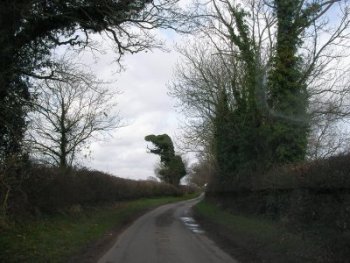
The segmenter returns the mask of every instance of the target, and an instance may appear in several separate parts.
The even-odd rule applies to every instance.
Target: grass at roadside
[[[151,208],[168,203],[192,198],[196,195],[188,195],[181,197],[169,197],[149,199],[142,199],[133,201],[117,203],[118,204],[101,207],[93,207],[62,214],[53,216],[48,216],[33,220],[26,220],[12,225],[7,229],[0,229],[0,262],[31,262],[35,263],[46,262],[65,262],[73,255],[89,243],[100,238],[110,230],[121,228],[132,219],[143,212]]]
[[[227,212],[220,208],[216,205],[207,201],[203,201],[195,207],[195,214],[199,221],[208,232],[214,234],[213,238],[223,245],[226,250],[235,256],[240,262],[320,262],[324,262],[325,258],[321,255],[323,254],[321,242],[314,238],[302,234],[292,233],[276,222],[261,218],[250,216],[238,215]]]

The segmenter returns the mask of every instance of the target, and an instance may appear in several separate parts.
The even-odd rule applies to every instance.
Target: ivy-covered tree
[[[317,15],[322,10],[320,4],[316,2],[308,7],[301,9],[304,1],[298,0],[276,0],[274,3],[274,9],[277,21],[276,48],[274,57],[272,59],[272,66],[269,73],[268,89],[269,93],[268,103],[271,114],[266,135],[269,141],[269,154],[274,163],[286,163],[304,160],[306,154],[309,123],[308,113],[307,115],[308,103],[307,86],[303,77],[303,64],[302,57],[297,53],[303,43],[302,34],[306,28],[310,25],[310,20]]]
[[[148,150],[152,153],[160,156],[160,165],[156,171],[158,176],[161,181],[177,186],[179,185],[180,181],[186,174],[186,168],[184,163],[180,155],[176,155],[174,149],[173,143],[171,139],[167,134],[157,135],[151,135],[145,136],[145,140],[152,143],[155,147]]]
[[[301,161],[306,157],[311,119],[315,116],[312,111],[324,116],[330,114],[339,118],[349,114],[342,95],[348,93],[348,85],[336,78],[337,84],[325,79],[324,75],[330,76],[328,69],[338,63],[338,59],[348,55],[344,47],[349,46],[350,15],[349,3],[336,0],[272,0],[268,1],[260,0],[235,1],[230,0],[213,0],[203,3],[198,10],[198,21],[203,25],[198,35],[205,41],[202,47],[197,43],[181,50],[184,57],[184,63],[178,66],[176,78],[171,88],[171,94],[179,100],[182,107],[190,118],[189,127],[192,133],[188,143],[194,143],[206,151],[205,155],[211,155],[210,160],[215,160],[218,181],[225,187],[230,180],[235,185],[241,174],[248,177],[245,185],[249,185],[249,175],[282,164]],[[326,21],[330,8],[339,12],[341,19]],[[325,99],[335,103],[329,104],[323,103]],[[333,76],[342,75],[342,71],[338,71]]]

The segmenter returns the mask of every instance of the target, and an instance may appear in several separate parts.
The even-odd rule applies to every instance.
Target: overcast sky
[[[123,59],[124,71],[118,73],[118,65],[112,62],[116,54],[105,48],[105,54],[95,54],[98,60],[94,61],[91,57],[91,53],[87,53],[82,57],[84,64],[88,64],[96,74],[98,78],[113,82],[113,86],[122,92],[117,98],[120,115],[126,126],[118,129],[102,141],[92,143],[90,149],[90,157],[80,162],[85,166],[110,173],[117,176],[133,179],[145,179],[150,176],[154,176],[154,166],[159,161],[159,157],[147,152],[147,143],[143,140],[147,134],[162,134],[167,133],[176,143],[180,130],[181,116],[174,107],[176,101],[167,95],[167,84],[171,81],[175,64],[179,59],[179,55],[174,49],[174,43],[179,42],[180,36],[167,31],[157,32],[165,42],[167,48],[173,51],[167,52],[156,50],[130,55],[126,55]]]
[[[147,134],[162,134],[166,133],[173,139],[175,147],[181,133],[180,128],[183,116],[176,112],[174,99],[167,95],[167,84],[172,80],[175,64],[180,60],[180,56],[174,49],[174,43],[180,44],[182,37],[173,32],[157,29],[157,33],[171,52],[166,52],[156,49],[151,52],[145,52],[124,56],[122,63],[125,68],[123,72],[118,72],[119,67],[117,63],[113,63],[117,54],[112,50],[113,42],[103,41],[104,45],[98,45],[99,50],[103,50],[105,54],[95,53],[96,61],[94,60],[91,52],[85,52],[81,57],[82,62],[90,67],[100,79],[112,82],[111,86],[123,92],[115,98],[119,104],[118,109],[125,127],[118,129],[102,141],[92,143],[90,149],[90,156],[86,159],[79,162],[85,166],[110,173],[117,176],[134,179],[145,179],[150,176],[154,176],[154,166],[160,161],[158,156],[147,153],[147,143],[143,140]],[[182,0],[181,4],[185,6],[191,1]],[[187,159],[194,161],[193,155]],[[336,17],[332,13],[329,17]]]

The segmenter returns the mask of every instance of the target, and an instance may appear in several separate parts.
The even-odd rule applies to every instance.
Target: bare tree
[[[91,72],[85,72],[78,70],[76,66],[63,61],[57,74],[57,79],[46,79],[36,83],[35,92],[36,99],[33,106],[35,111],[30,115],[28,138],[29,144],[35,154],[45,161],[63,168],[71,166],[75,160],[77,153],[86,147],[90,139],[119,127],[120,121],[115,108],[116,104],[115,99],[116,92],[112,92],[102,85],[106,84],[98,81]]]
[[[198,163],[193,164],[189,169],[189,173],[187,176],[187,183],[191,185],[195,185],[202,188],[206,186],[215,175],[216,172],[215,167],[212,162],[206,159],[200,159]]]
[[[178,51],[182,54],[184,64],[178,64],[176,69],[174,81],[169,87],[169,94],[178,100],[178,105],[181,109],[187,118],[187,122],[183,123],[184,136],[183,150],[199,152],[205,151],[208,155],[211,147],[210,142],[213,136],[213,121],[216,116],[216,108],[219,102],[219,90],[225,90],[232,95],[230,103],[233,109],[235,106],[234,93],[238,93],[239,85],[235,85],[241,81],[239,74],[239,61],[235,60],[234,56],[229,56],[218,53],[215,48],[208,48],[211,42],[203,40],[202,42],[191,45],[187,45],[187,48],[179,48]]]

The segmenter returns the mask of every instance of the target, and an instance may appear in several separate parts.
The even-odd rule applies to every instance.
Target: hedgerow
[[[54,213],[77,205],[84,206],[96,205],[134,199],[164,196],[179,196],[190,189],[181,189],[168,184],[154,181],[134,180],[120,178],[100,171],[90,170],[85,168],[77,169],[63,170],[56,168],[44,166],[33,165],[30,167],[22,168],[17,171],[11,168],[1,175],[2,181],[0,185],[0,200],[7,205],[3,207],[2,214],[12,215],[25,214],[50,213]]]

